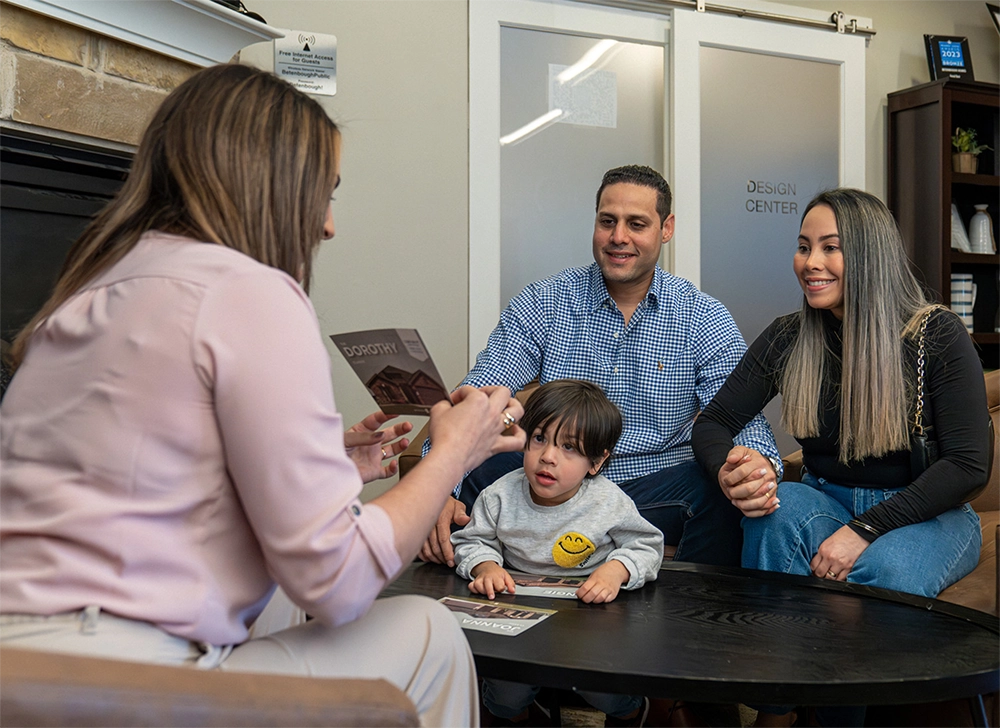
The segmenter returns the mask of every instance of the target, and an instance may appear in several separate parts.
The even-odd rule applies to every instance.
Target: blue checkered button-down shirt
[[[745,343],[729,312],[716,300],[698,290],[693,284],[657,268],[648,293],[625,326],[624,318],[609,293],[597,263],[587,267],[567,269],[554,276],[528,285],[506,308],[474,367],[461,383],[475,386],[504,385],[517,392],[537,376],[541,383],[564,378],[584,379],[598,384],[623,413],[624,432],[603,474],[619,484],[695,458],[690,443],[694,417],[706,406],[745,352]],[[736,443],[754,448],[767,457],[780,458],[770,428],[760,414],[736,437]]]

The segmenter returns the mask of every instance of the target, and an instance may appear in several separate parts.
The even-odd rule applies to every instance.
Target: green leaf
[[[975,143],[977,133],[975,129],[964,129],[956,126],[955,133],[952,137],[952,144],[957,153],[970,153],[974,155],[978,155],[985,150],[992,149],[988,145]]]

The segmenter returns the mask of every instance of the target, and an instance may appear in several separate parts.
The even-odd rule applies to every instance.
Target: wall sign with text
[[[336,94],[337,64],[336,60],[337,44],[336,36],[305,31],[288,31],[287,36],[274,40],[274,73],[297,88],[309,94],[331,96]]]
[[[967,38],[963,37],[924,35],[927,57],[931,79],[936,80],[944,78],[950,78],[968,81],[974,81],[970,50]]]

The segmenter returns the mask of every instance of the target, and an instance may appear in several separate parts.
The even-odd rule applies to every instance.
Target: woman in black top
[[[928,302],[909,268],[899,232],[888,210],[876,197],[857,190],[840,189],[822,193],[810,202],[803,217],[793,267],[805,295],[802,311],[776,319],[760,336],[695,423],[693,441],[696,457],[744,514],[743,566],[878,586],[932,597],[974,569],[982,546],[979,519],[968,503],[986,484],[989,437],[986,398],[981,366],[965,327],[951,311]],[[749,471],[745,447],[733,447],[733,436],[779,392],[782,396],[782,425],[801,443],[805,468],[801,483],[762,483],[762,471]],[[940,458],[922,473],[911,472],[910,434],[916,414],[918,351],[921,332],[925,332],[922,422],[938,445]]]

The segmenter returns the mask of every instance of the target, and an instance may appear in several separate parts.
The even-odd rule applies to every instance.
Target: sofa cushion
[[[983,544],[978,565],[971,573],[943,591],[938,597],[939,599],[993,614],[998,614],[998,580],[997,541],[1000,536],[1000,512],[996,511],[980,512],[983,534]]]
[[[985,374],[985,381],[989,414],[992,420],[994,431],[996,436],[993,444],[993,467],[989,475],[989,480],[986,488],[979,496],[972,501],[973,508],[980,513],[988,511],[997,511],[1000,507],[1000,452],[1000,370],[994,370]]]

